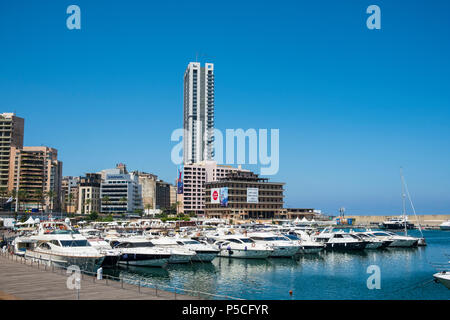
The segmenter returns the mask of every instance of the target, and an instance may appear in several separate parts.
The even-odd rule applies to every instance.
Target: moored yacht
[[[273,253],[273,249],[269,246],[258,243],[249,238],[242,235],[227,235],[219,238],[214,244],[220,251],[219,254],[220,257],[242,258],[253,259],[266,259]]]
[[[102,264],[105,256],[96,249],[92,247],[85,237],[73,230],[64,222],[49,221],[40,223],[38,231],[38,235],[33,235],[16,239],[16,245],[19,249],[22,241],[34,244],[26,246],[24,254],[25,258],[38,259],[49,263],[53,263],[64,266],[72,265],[76,265],[84,267],[94,267]]]
[[[304,231],[298,230],[294,230],[296,231],[292,231],[287,234],[285,234],[285,236],[294,241],[298,240],[299,241],[300,249],[298,252],[300,254],[307,254],[318,253],[324,250],[325,248],[325,244],[314,241],[308,233]]]
[[[439,226],[441,230],[450,230],[450,220],[444,222]]]
[[[219,250],[212,246],[208,244],[202,243],[196,240],[188,238],[178,238],[175,239],[178,244],[185,247],[190,250],[195,252],[195,255],[191,259],[192,261],[205,262],[211,262],[219,254]]]
[[[255,232],[253,233],[248,233],[247,236],[251,239],[260,244],[265,245],[273,249],[273,251],[270,257],[292,257],[300,251],[300,246],[298,242],[295,242],[283,236],[272,233],[266,232]]]
[[[312,238],[316,241],[324,244],[326,250],[340,250],[344,251],[351,250],[362,250],[366,247],[367,243],[366,241],[360,239],[356,236],[352,234],[344,232],[333,232],[332,228],[325,228],[322,232]]]
[[[168,262],[171,256],[170,250],[165,248],[158,248],[148,240],[144,238],[125,238],[121,240],[116,240],[114,248],[120,252],[119,264],[136,266],[159,267],[165,266]]]
[[[450,289],[450,272],[446,271],[443,271],[433,274],[433,276],[437,282],[439,282],[449,289]]]
[[[178,244],[174,238],[166,237],[161,237],[159,238],[152,238],[147,240],[157,247],[166,249],[170,251],[171,256],[168,262],[176,264],[184,263],[188,263],[196,256],[196,252],[182,245]]]
[[[369,235],[373,236],[384,241],[393,241],[387,246],[390,247],[416,247],[418,243],[419,239],[414,237],[409,236],[405,236],[399,235],[395,233],[387,231],[366,231],[365,233]]]

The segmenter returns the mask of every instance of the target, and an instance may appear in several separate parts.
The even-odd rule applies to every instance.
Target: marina
[[[446,288],[449,266],[450,232],[443,230],[427,230],[409,229],[405,232],[365,228],[341,228],[337,225],[331,226],[305,225],[292,223],[280,225],[257,223],[239,225],[211,224],[207,221],[194,226],[168,229],[144,219],[106,224],[100,227],[94,223],[74,227],[70,225],[70,219],[65,221],[37,221],[13,236],[9,235],[2,250],[2,267],[7,275],[12,272],[11,277],[4,276],[0,288],[4,295],[18,296],[25,299],[45,299],[34,292],[33,285],[41,286],[43,281],[58,281],[62,291],[60,298],[52,294],[49,299],[75,298],[75,293],[65,288],[68,275],[54,273],[58,279],[44,280],[41,276],[42,269],[59,268],[63,270],[73,264],[80,266],[89,284],[86,294],[80,299],[135,299],[128,294],[114,291],[103,292],[98,285],[106,283],[108,278],[116,287],[131,286],[134,291],[147,290],[154,293],[156,288],[167,288],[166,296],[162,294],[154,298],[174,299],[194,297],[204,299],[444,299],[450,298],[450,291]],[[368,266],[379,266],[381,288],[374,290],[368,288]],[[91,289],[99,269],[104,277]],[[19,273],[23,273],[28,285],[23,286]],[[19,264],[21,269],[13,267],[11,263]],[[13,289],[13,282],[17,280],[17,289]],[[74,256],[78,259],[65,259]],[[143,299],[139,294],[136,299]]]

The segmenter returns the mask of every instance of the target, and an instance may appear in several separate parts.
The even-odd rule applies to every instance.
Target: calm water
[[[296,259],[243,260],[239,259],[217,258],[211,263],[195,263],[187,265],[170,265],[165,268],[122,268],[104,271],[109,274],[122,275],[127,278],[144,279],[156,284],[162,284],[247,299],[450,299],[450,290],[441,285],[432,281],[432,274],[437,271],[432,264],[445,263],[450,260],[450,231],[423,231],[429,246],[410,249],[367,250],[357,253],[324,252],[318,255],[303,255]],[[368,290],[366,283],[367,279],[370,275],[366,272],[368,265],[379,265],[381,272],[381,289]],[[418,232],[411,230],[410,235],[419,236]],[[289,290],[293,290],[293,296],[289,295]]]

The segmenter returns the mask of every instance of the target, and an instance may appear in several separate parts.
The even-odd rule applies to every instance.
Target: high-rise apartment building
[[[78,204],[78,196],[80,177],[64,176],[62,180],[61,202],[65,212],[70,213],[76,213]]]
[[[0,188],[7,188],[10,174],[10,153],[11,147],[18,149],[23,148],[24,128],[24,119],[16,116],[14,113],[2,113],[0,116]]]
[[[199,62],[191,62],[186,69],[184,76],[184,112],[183,117],[184,139],[184,150],[183,155],[185,164],[195,163],[207,160],[212,160],[214,156],[213,142],[214,140],[214,65],[210,63],[206,63],[202,68]]]
[[[62,162],[58,160],[56,149],[44,146],[38,146],[34,147],[24,147],[20,149],[11,146],[10,155],[10,166],[9,173],[8,190],[17,193],[20,205],[18,210],[29,209],[41,209],[55,211],[60,211],[62,208],[61,204],[62,194]]]

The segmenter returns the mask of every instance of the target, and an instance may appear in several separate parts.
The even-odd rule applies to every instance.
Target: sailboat
[[[400,172],[402,184],[402,196],[403,212],[404,226],[404,230],[405,236],[408,236],[407,231],[408,227],[407,223],[406,208],[406,196],[408,197],[410,204],[419,226],[418,229],[421,235],[421,236],[418,240],[417,246],[425,246],[427,245],[424,237],[422,231],[422,227],[416,213],[415,208],[412,201],[403,173],[403,169],[401,168],[400,167]]]

